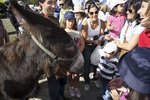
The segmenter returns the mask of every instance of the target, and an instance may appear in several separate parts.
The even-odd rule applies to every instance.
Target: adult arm
[[[139,38],[139,34],[133,34],[128,42],[121,44],[119,40],[115,39],[114,41],[115,43],[118,47],[129,51],[133,49],[137,46]]]
[[[82,53],[85,47],[85,44],[83,36],[81,36],[80,41],[80,45],[79,50],[80,48],[80,53]]]

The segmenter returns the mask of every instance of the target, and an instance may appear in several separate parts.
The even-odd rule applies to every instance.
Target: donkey
[[[23,9],[22,7],[17,4],[15,0],[10,0],[10,3],[12,7],[13,11],[18,17],[23,18],[24,22],[23,24],[25,27],[25,32],[15,39],[14,41],[3,46],[2,51],[0,51],[0,100],[5,100],[10,98],[15,99],[23,99],[27,97],[33,90],[34,89],[39,77],[45,72],[48,77],[52,74],[53,74],[57,77],[61,77],[65,76],[66,72],[70,69],[72,64],[76,61],[76,59],[78,56],[78,50],[74,43],[72,39],[64,30],[54,23],[55,22],[46,18],[41,15],[35,13],[28,10]]]

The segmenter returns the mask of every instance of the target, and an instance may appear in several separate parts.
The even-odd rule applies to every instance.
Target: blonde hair
[[[148,3],[148,7],[145,14],[145,18],[141,21],[141,25],[149,29],[150,29],[150,0],[144,0],[142,1]]]
[[[100,6],[100,10],[104,12],[104,14],[107,12],[109,12],[107,4],[103,4]]]

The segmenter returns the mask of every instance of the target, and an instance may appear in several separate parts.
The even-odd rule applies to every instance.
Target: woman
[[[82,23],[86,20],[86,16],[85,12],[83,8],[83,6],[79,5],[78,5],[74,7],[74,11],[73,11],[77,20],[77,27],[78,31],[80,31],[81,33],[82,27]]]
[[[115,44],[119,47],[117,48],[121,48],[121,52],[120,55],[121,57],[124,53],[133,49],[137,46],[139,38],[140,33],[146,28],[140,26],[140,16],[141,15],[137,14],[137,11],[140,9],[141,3],[143,1],[139,0],[131,0],[128,4],[126,13],[127,15],[127,19],[124,26],[121,31],[120,38],[119,40],[117,39],[114,40]]]
[[[146,29],[141,33],[139,38],[139,42],[138,46],[141,47],[146,47],[150,48],[150,0],[143,0],[142,5],[139,11],[138,12],[140,15],[142,19],[143,17],[143,20],[141,22],[141,26],[146,27]]]
[[[98,39],[99,37],[100,36],[104,34],[105,24],[102,20],[98,19],[98,15],[99,9],[94,3],[92,4],[88,7],[88,14],[89,18],[86,20],[85,21],[82,26],[82,34],[84,38],[85,42],[85,48],[83,52],[84,60],[84,71],[85,87],[85,91],[88,91],[89,89],[90,80],[89,76],[91,63],[90,60],[91,54],[95,48],[97,44],[100,45],[101,43],[102,42]],[[96,71],[96,67],[94,70]]]

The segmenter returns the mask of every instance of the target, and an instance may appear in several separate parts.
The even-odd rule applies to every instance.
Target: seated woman
[[[119,40],[118,39],[114,39],[115,44],[119,47],[117,48],[121,48],[121,52],[120,55],[121,57],[124,53],[133,49],[137,46],[139,38],[140,33],[146,28],[142,27],[141,28],[140,21],[140,16],[141,15],[137,14],[137,12],[140,8],[142,1],[140,0],[131,0],[128,4],[126,13],[127,15],[127,19],[123,28],[122,29]]]

